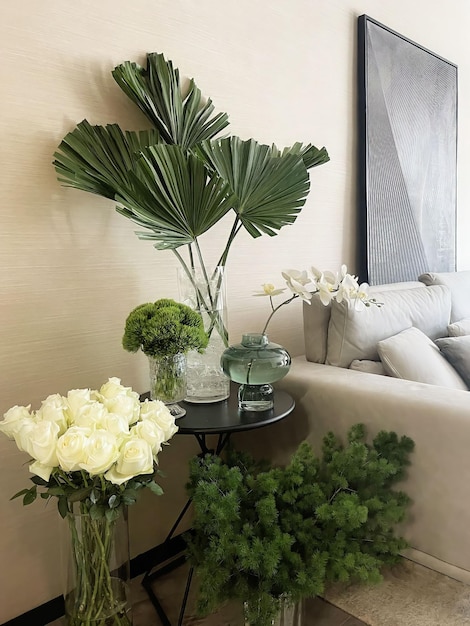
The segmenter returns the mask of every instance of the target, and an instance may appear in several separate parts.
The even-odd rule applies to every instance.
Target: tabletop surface
[[[232,432],[240,432],[262,427],[279,421],[291,413],[296,405],[293,399],[288,393],[281,390],[274,390],[274,408],[266,411],[239,411],[238,406],[238,385],[232,383],[229,398],[221,402],[196,404],[183,401],[178,403],[187,411],[186,415],[176,420],[176,424],[179,428],[178,434],[216,434]]]

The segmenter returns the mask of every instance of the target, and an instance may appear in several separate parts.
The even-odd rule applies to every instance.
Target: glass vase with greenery
[[[114,68],[112,75],[118,85],[150,122],[152,128],[138,132],[122,130],[116,123],[98,127],[84,120],[65,136],[54,155],[53,163],[59,180],[63,185],[103,196],[115,201],[117,212],[139,225],[138,238],[152,241],[158,250],[172,250],[194,288],[198,305],[208,313],[208,334],[219,333],[224,346],[228,346],[227,329],[217,310],[210,305],[218,297],[211,286],[212,277],[199,243],[201,237],[230,212],[234,215],[216,263],[211,262],[209,267],[225,267],[231,246],[242,227],[254,238],[264,235],[275,236],[282,227],[293,223],[305,203],[310,186],[308,170],[330,160],[326,149],[297,143],[283,149],[234,136],[217,137],[228,124],[227,113],[215,113],[211,99],[204,99],[193,78],[183,85],[177,68],[160,53],[148,53],[146,68],[128,60]],[[196,268],[206,276],[207,290],[200,290],[194,278]]]
[[[413,444],[409,438],[386,432],[378,433],[371,446],[366,443],[364,426],[355,425],[348,434],[348,444],[344,445],[331,433],[324,439],[322,457],[316,457],[307,441],[302,443],[286,467],[273,467],[263,462],[257,462],[247,454],[231,450],[225,460],[209,455],[192,459],[188,489],[195,511],[192,532],[188,534],[188,556],[199,578],[198,613],[207,615],[223,602],[234,599],[244,603],[246,621],[252,626],[270,626],[285,603],[292,604],[321,593],[328,582],[357,580],[363,582],[380,581],[382,565],[396,562],[406,543],[396,532],[395,526],[404,519],[409,499],[404,492],[394,490],[393,485],[403,478]]]
[[[186,353],[190,350],[203,351],[208,342],[201,315],[189,307],[171,299],[161,299],[153,303],[141,304],[131,311],[125,322],[125,330],[122,341],[123,347],[132,353],[140,350],[149,357],[150,380],[150,399],[158,399],[169,405],[176,405],[169,408],[175,416],[184,414],[184,410],[176,404],[184,399],[186,390]]]

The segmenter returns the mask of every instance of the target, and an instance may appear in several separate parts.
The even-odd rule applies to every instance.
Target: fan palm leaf
[[[174,248],[193,242],[216,223],[231,209],[232,203],[228,185],[215,173],[210,173],[199,158],[186,152],[179,146],[170,146],[162,144],[143,149],[130,175],[132,183],[130,188],[117,195],[116,200],[122,205],[117,211],[148,230],[137,233],[140,238],[154,240],[157,249]]]
[[[273,155],[276,154],[279,156],[283,156],[287,154],[297,154],[301,156],[307,169],[326,163],[330,160],[329,156],[325,147],[320,149],[311,144],[304,145],[297,141],[293,146],[284,148],[281,152],[276,146],[272,145]]]
[[[305,202],[310,186],[308,174],[300,148],[290,153],[281,154],[278,150],[251,140],[243,141],[236,136],[213,141],[204,141],[197,150],[215,172],[226,181],[232,194],[233,207],[241,223],[253,237],[260,237],[263,233],[273,236],[285,225],[293,223]]]
[[[124,92],[141,110],[158,130],[166,143],[179,145],[186,151],[202,141],[213,137],[229,124],[227,113],[219,113],[211,118],[214,108],[211,100],[202,101],[201,92],[191,78],[186,95],[182,93],[178,69],[173,68],[172,61],[166,61],[163,54],[149,53],[147,57],[147,69],[134,62],[126,62],[117,66],[112,73],[115,80]]]
[[[117,124],[112,124],[105,126],[92,126],[87,120],[83,120],[74,130],[65,136],[54,155],[53,164],[56,170],[59,180],[64,186],[68,186],[109,198],[114,199],[117,193],[130,186],[130,172],[133,168],[142,148],[160,142],[159,132],[154,129],[137,132],[129,131],[123,132]]]

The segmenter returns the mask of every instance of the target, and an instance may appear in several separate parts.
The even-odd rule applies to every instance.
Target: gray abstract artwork
[[[456,255],[456,160],[457,138],[457,67],[365,16],[360,16],[359,23],[359,192],[363,262],[363,271],[371,285],[414,280],[424,271],[441,272],[455,271]]]

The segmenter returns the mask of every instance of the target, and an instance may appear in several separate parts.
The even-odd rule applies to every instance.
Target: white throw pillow
[[[446,336],[450,317],[451,301],[449,288],[443,286],[425,287],[417,288],[377,292],[370,294],[384,305],[380,307],[372,305],[367,308],[356,308],[356,302],[340,302],[332,301],[328,333],[327,353],[326,364],[348,368],[354,359],[378,360],[377,343],[412,326],[418,328],[432,339]]]
[[[468,390],[467,386],[462,378],[441,353],[433,341],[417,328],[409,328],[390,338],[380,341],[377,346],[378,352],[386,372],[391,376],[408,380],[457,389]]]
[[[470,319],[463,319],[458,322],[451,324],[447,327],[449,337],[454,337],[470,335]]]
[[[470,336],[459,336],[457,337],[449,337],[436,340],[436,344],[449,362],[460,375],[469,387],[470,389]]]
[[[380,361],[364,360],[353,360],[349,368],[350,369],[362,372],[371,373],[381,375],[386,375],[386,373],[383,365]]]

